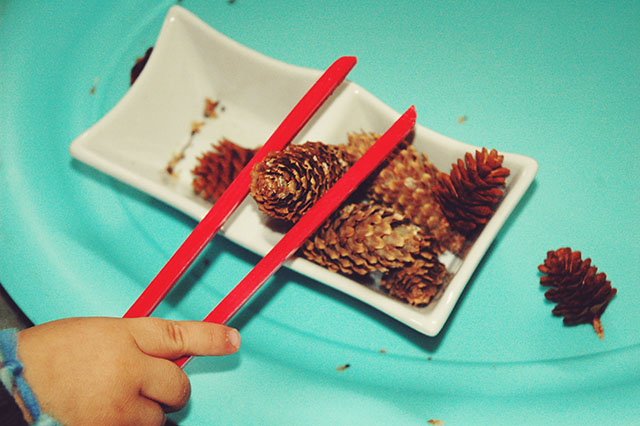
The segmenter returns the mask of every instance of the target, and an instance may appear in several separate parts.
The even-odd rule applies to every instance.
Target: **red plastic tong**
[[[253,166],[270,152],[284,148],[297,134],[334,90],[339,86],[356,63],[356,57],[342,57],[333,63],[297,104],[265,144],[253,157],[170,259],[126,313],[125,318],[148,316],[166,296],[249,192],[250,174]],[[225,324],[258,290],[322,223],[392,151],[408,134],[415,125],[416,117],[415,109],[412,105],[376,142],[325,194],[256,265],[214,309],[203,321]],[[190,357],[184,357],[175,361],[181,368],[189,361]]]

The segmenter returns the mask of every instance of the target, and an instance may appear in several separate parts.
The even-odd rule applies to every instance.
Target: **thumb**
[[[240,337],[237,330],[223,325],[197,321],[174,321],[148,317],[144,318],[135,318],[127,319],[130,332],[141,351],[151,356],[169,359],[175,359],[185,356],[198,356],[225,355],[235,353],[240,345]]]

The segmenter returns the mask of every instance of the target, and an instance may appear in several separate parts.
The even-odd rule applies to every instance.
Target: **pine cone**
[[[365,275],[374,271],[388,272],[390,269],[401,268],[418,260],[425,245],[423,241],[425,237],[421,229],[392,209],[369,202],[348,204],[337,211],[307,241],[300,251],[300,255],[335,272],[339,272],[349,275]]]
[[[248,149],[241,147],[229,140],[224,139],[216,145],[212,145],[213,149],[203,154],[198,159],[199,162],[192,171],[195,176],[192,183],[195,193],[212,202],[215,202],[236,177],[257,151],[257,149]]]
[[[348,154],[354,164],[381,136],[381,134],[370,132],[363,132],[359,133],[351,133],[347,135],[347,143],[339,146]]]
[[[573,325],[583,323],[592,323],[597,334],[602,338],[602,327],[600,319],[610,301],[617,292],[616,288],[612,288],[604,273],[597,273],[597,268],[591,265],[591,258],[581,260],[581,251],[573,251],[566,246],[555,251],[548,251],[546,261],[537,268],[545,275],[540,278],[540,285],[554,287],[544,294],[547,299],[557,304],[552,313],[558,316],[564,316],[563,322],[568,325]]]
[[[295,222],[310,209],[317,200],[345,173],[349,166],[344,154],[337,146],[329,145],[318,142],[307,142],[301,145],[291,145],[281,151],[270,153],[261,162],[256,164],[252,172],[250,191],[260,210],[277,219]]]
[[[460,159],[453,166],[450,174],[438,173],[438,183],[433,190],[435,197],[452,227],[467,236],[480,231],[489,220],[503,195],[502,186],[504,186],[506,177],[510,174],[510,170],[502,166],[503,157],[495,150],[488,151],[485,147],[480,151],[476,151],[475,160],[471,153],[466,153],[464,160]]]
[[[438,251],[442,252],[446,250],[456,253],[460,251],[464,243],[464,237],[459,233],[452,230],[432,192],[432,187],[436,182],[438,171],[437,167],[431,163],[425,155],[420,153],[411,145],[405,145],[402,149],[398,150],[368,184],[366,196],[384,205],[389,206],[402,213],[416,225],[427,228],[429,232],[438,242]],[[358,158],[381,136],[374,133],[363,133],[357,134],[350,134],[345,149],[353,158]]]
[[[438,259],[436,254],[431,246],[431,239],[427,237],[423,241],[430,243],[424,245],[418,259],[402,268],[392,270],[382,276],[381,286],[387,290],[390,295],[405,301],[412,305],[419,306],[427,305],[436,294],[441,287],[447,274],[446,268]]]

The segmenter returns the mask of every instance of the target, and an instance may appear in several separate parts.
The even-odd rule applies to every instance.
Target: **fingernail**
[[[228,340],[235,348],[239,348],[241,343],[241,339],[239,333],[236,329],[230,329],[227,333],[227,338]]]

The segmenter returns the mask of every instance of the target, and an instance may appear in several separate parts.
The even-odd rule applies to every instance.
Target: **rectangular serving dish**
[[[110,112],[70,144],[72,157],[163,201],[199,221],[212,205],[193,193],[191,171],[199,155],[211,148],[211,144],[225,138],[245,147],[257,147],[263,144],[286,115],[320,75],[321,71],[289,65],[258,53],[224,36],[181,7],[175,6],[170,9],[148,62],[137,81]],[[505,196],[494,215],[462,259],[446,253],[441,259],[453,276],[440,293],[428,306],[419,308],[391,298],[373,285],[364,285],[301,258],[293,258],[286,266],[363,301],[424,334],[434,336],[439,333],[475,269],[491,243],[535,177],[538,167],[536,160],[517,154],[501,153],[511,173],[506,183]],[[321,141],[332,144],[345,143],[347,134],[364,130],[382,134],[400,114],[351,81],[345,81],[292,142]],[[267,254],[283,234],[265,225],[266,219],[249,196],[223,228],[221,232],[229,239],[261,255]],[[413,145],[442,171],[449,171],[451,164],[468,152],[474,152],[478,147],[456,141],[417,124]],[[219,102],[216,118],[203,117],[205,97]],[[166,172],[168,165],[176,158],[171,173]]]

